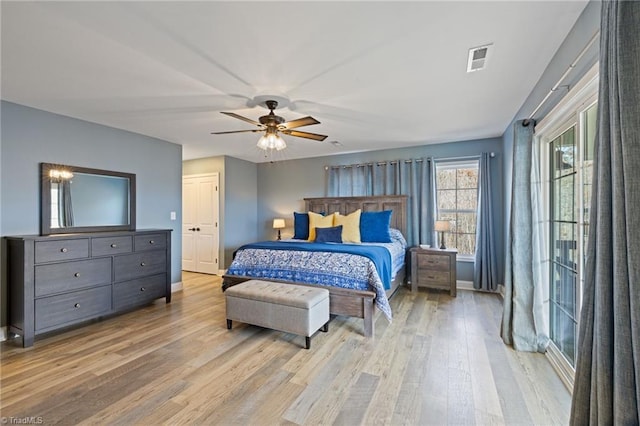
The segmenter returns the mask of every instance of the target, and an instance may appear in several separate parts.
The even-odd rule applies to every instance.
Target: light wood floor
[[[503,344],[499,337],[501,301],[493,295],[461,290],[455,299],[444,292],[400,289],[391,301],[395,319],[390,325],[382,315],[377,316],[375,340],[362,337],[362,320],[337,317],[331,321],[328,333],[315,334],[310,351],[303,348],[305,338],[237,323],[231,332],[226,329],[223,298],[218,277],[183,273],[184,291],[175,293],[171,305],[159,300],[144,309],[38,340],[32,348],[22,349],[13,341],[1,344],[1,417],[10,418],[35,417],[36,422],[68,424],[234,424],[245,425],[294,424],[415,424],[568,424],[570,397],[542,354],[518,353]]]

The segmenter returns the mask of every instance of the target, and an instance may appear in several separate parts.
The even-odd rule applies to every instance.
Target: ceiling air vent
[[[486,68],[487,63],[489,56],[491,44],[486,45],[469,49],[468,63],[467,68],[467,72],[472,72],[481,70]]]

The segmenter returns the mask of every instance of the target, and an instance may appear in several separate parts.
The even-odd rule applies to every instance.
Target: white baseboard
[[[460,290],[471,290],[475,291],[475,289],[473,286],[473,282],[471,281],[467,281],[457,280],[456,283],[457,289]]]
[[[217,275],[221,277],[225,274],[226,274],[227,269],[226,271],[226,269],[219,269]]]
[[[172,293],[180,291],[184,290],[183,289],[183,284],[180,280],[180,282],[172,283],[171,286],[171,291]]]
[[[457,280],[456,285],[457,283],[457,289],[460,290],[481,291],[474,288],[473,283],[474,282],[470,281]],[[498,291],[496,292],[504,301],[504,285],[500,284],[498,284]]]
[[[6,341],[7,339],[7,327],[5,326],[1,327],[0,328],[0,341]]]

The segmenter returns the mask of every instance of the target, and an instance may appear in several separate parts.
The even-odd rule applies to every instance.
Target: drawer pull
[[[117,244],[114,243],[109,246],[112,248],[117,248]]]
[[[62,247],[60,251],[63,253],[66,253],[68,250],[69,249],[63,247],[63,249]]]
[[[81,307],[80,306],[80,303],[75,303],[74,307],[77,308]]]
[[[141,287],[140,290],[142,292],[146,291],[145,290],[145,287]]]
[[[74,275],[74,277],[80,277],[80,273],[78,272],[77,271]]]
[[[141,262],[140,265],[141,266],[143,267],[147,265],[146,264],[145,262]]]
[[[152,245],[156,243],[155,242],[154,240],[150,240],[149,243],[150,244]]]

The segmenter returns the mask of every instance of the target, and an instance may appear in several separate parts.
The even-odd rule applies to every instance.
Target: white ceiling
[[[228,110],[256,120],[268,110],[252,104],[255,95],[276,94],[290,99],[291,105],[276,112],[288,120],[311,115],[322,123],[299,130],[330,135],[324,143],[287,136],[288,149],[276,154],[280,160],[500,136],[525,100],[587,3],[583,0],[572,1],[370,2],[123,2],[2,2],[2,99],[21,104],[182,144],[184,160],[224,154],[255,162],[269,160],[255,145],[259,135],[254,133],[214,136],[211,131],[250,129],[252,125],[219,113]],[[466,74],[468,49],[493,42],[493,50],[486,70]],[[328,142],[340,141],[341,147]]]

